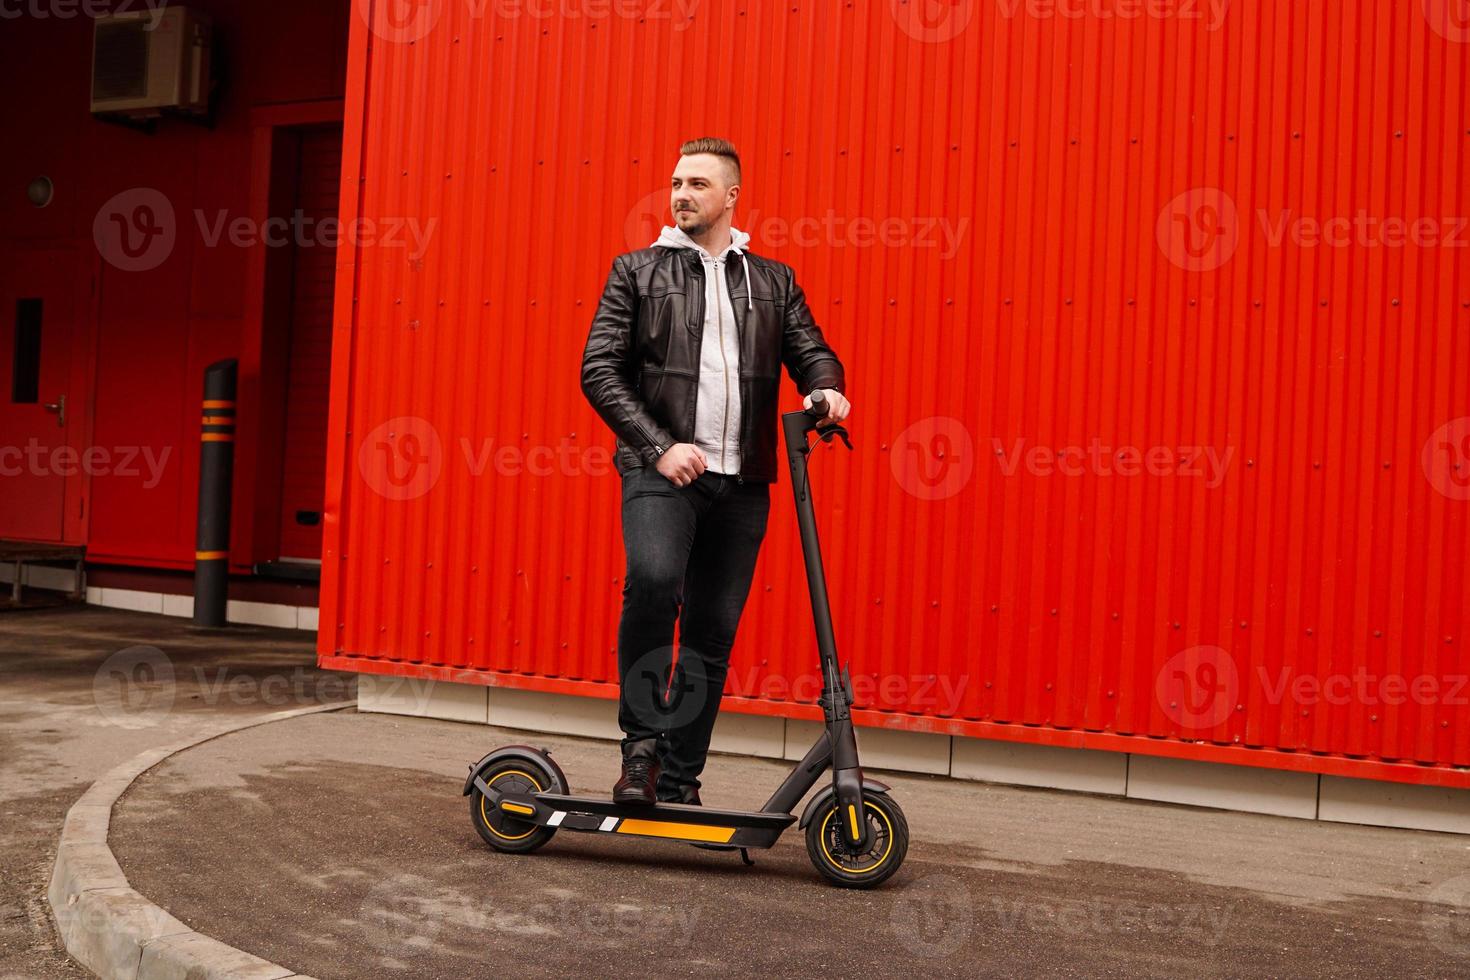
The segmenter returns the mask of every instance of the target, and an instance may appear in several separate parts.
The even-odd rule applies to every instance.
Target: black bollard
[[[196,626],[221,627],[226,625],[231,504],[236,409],[237,359],[226,359],[210,365],[205,374],[200,462],[193,620]]]

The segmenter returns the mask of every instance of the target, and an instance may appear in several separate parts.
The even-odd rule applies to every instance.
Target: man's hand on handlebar
[[[672,446],[659,457],[656,463],[657,471],[676,486],[682,487],[692,483],[707,467],[708,461],[705,453],[693,444],[679,443]]]
[[[818,427],[823,428],[828,425],[843,422],[851,412],[851,403],[842,393],[834,389],[817,389],[813,393],[806,396],[803,405],[804,409],[810,409],[812,404],[812,395],[819,391],[824,395],[828,408],[827,414],[824,419],[818,422]]]

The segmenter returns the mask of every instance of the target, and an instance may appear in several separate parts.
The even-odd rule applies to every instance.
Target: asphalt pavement
[[[1470,975],[1470,837],[1324,823],[882,772],[907,814],[913,837],[906,865],[886,886],[868,893],[835,889],[821,883],[795,830],[748,868],[735,856],[674,843],[562,832],[534,856],[491,852],[474,833],[461,789],[467,766],[499,743],[528,742],[550,748],[577,792],[604,792],[617,774],[613,743],[345,709],[245,729],[179,752],[138,779],[114,808],[110,844],[133,887],[199,932],[314,977],[829,976],[900,973],[915,976],[1457,977]],[[196,631],[176,619],[100,610],[68,610],[0,618],[0,813],[0,978],[85,976],[58,947],[43,896],[62,816],[93,778],[137,752],[243,714],[345,700],[353,695],[342,674],[315,671],[309,635],[270,630]],[[734,808],[760,803],[786,772],[776,761],[715,755],[706,774],[706,804]]]

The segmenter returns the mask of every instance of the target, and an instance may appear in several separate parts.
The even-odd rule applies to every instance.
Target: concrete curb
[[[223,977],[274,980],[291,977],[311,979],[191,930],[188,926],[131,888],[108,845],[111,808],[136,778],[175,753],[244,729],[316,713],[356,707],[356,700],[277,712],[217,729],[169,746],[147,750],[99,777],[70,810],[64,822],[47,898],[67,952],[99,977],[126,980],[206,980]]]

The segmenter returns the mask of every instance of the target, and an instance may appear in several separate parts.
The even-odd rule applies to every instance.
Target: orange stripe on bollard
[[[228,557],[228,551],[196,551],[196,560],[222,560]]]

